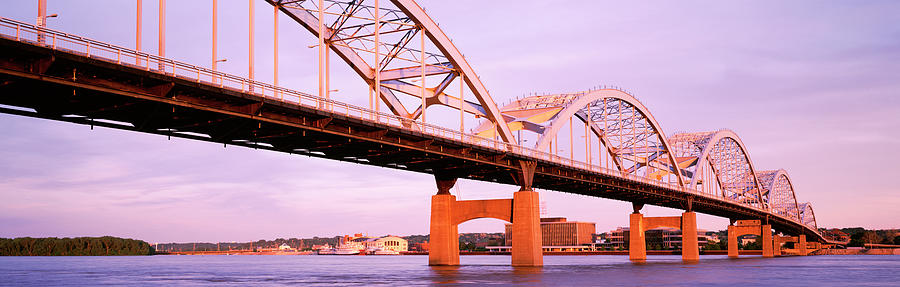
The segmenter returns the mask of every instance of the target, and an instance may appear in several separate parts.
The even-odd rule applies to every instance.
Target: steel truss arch
[[[691,176],[689,187],[693,188],[697,187],[700,176],[696,176],[699,168],[709,164],[722,191],[721,195],[724,199],[740,202],[763,209],[769,209],[762,194],[762,187],[756,173],[755,168],[745,146],[739,136],[731,130],[721,130],[713,132],[681,133],[673,135],[669,140],[676,149],[677,156],[682,157],[693,158],[693,162],[682,172]]]
[[[773,170],[758,172],[757,177],[760,181],[764,192],[763,196],[767,201],[770,210],[778,215],[785,216],[798,220],[801,220],[799,203],[797,202],[796,195],[792,182],[787,172],[782,168],[777,170]]]
[[[380,81],[380,99],[396,115],[411,119],[419,118],[429,105],[439,104],[491,120],[498,128],[499,135],[506,143],[514,143],[515,139],[499,109],[478,76],[449,38],[414,0],[389,0],[394,7],[379,7],[378,11],[363,0],[344,1],[326,0],[323,7],[317,7],[316,1],[266,0],[315,36],[319,37],[319,23],[318,14],[321,8],[324,16],[326,46],[343,60],[372,88]],[[462,80],[479,103],[467,102],[463,96],[449,96],[443,92],[455,80]],[[424,94],[425,103],[411,112],[399,101],[398,94],[417,96]],[[440,83],[432,87],[427,87],[423,80],[417,84],[412,78],[421,77],[442,77]],[[425,48],[426,40],[422,40],[422,48],[415,48],[413,37],[424,34],[431,49]],[[383,48],[385,52],[377,52],[381,61],[374,62],[375,46]],[[386,37],[385,41],[373,41],[376,34]],[[380,19],[379,25],[375,25],[376,19]]]
[[[815,231],[819,230],[818,229],[814,211],[811,202],[806,202],[799,205],[800,211],[800,219],[802,224]]]
[[[613,159],[617,168],[624,173],[637,173],[639,169],[653,169],[659,181],[665,173],[675,174],[679,186],[684,186],[685,182],[678,168],[676,159],[660,126],[648,109],[633,96],[619,89],[598,89],[579,93],[536,96],[529,97],[515,101],[501,109],[510,120],[510,124],[518,129],[525,129],[539,134],[539,138],[534,148],[538,150],[546,150],[559,132],[573,117],[582,121],[601,142]],[[485,123],[477,131],[484,132],[491,129]]]

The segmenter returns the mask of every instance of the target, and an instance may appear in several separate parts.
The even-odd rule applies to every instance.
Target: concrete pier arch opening
[[[541,232],[539,224],[539,196],[537,192],[525,187],[514,193],[512,199],[459,200],[448,191],[457,183],[455,178],[436,176],[438,193],[432,196],[431,209],[429,265],[459,265],[459,240],[458,225],[471,220],[486,218],[498,219],[512,224],[513,231],[511,241],[511,266],[543,266],[543,260],[541,246]]]

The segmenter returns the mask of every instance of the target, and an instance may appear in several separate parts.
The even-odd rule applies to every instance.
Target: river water
[[[646,264],[633,264],[624,256],[544,256],[545,266],[541,268],[514,268],[509,266],[510,256],[463,256],[459,267],[427,267],[427,256],[210,256],[169,256],[132,257],[0,257],[0,286],[95,286],[99,285],[192,286],[298,285],[303,286],[374,286],[470,285],[581,286],[874,286],[900,286],[900,256],[830,256],[784,257],[769,259],[749,257],[733,260],[723,256],[702,256],[699,263],[683,264],[678,256],[650,256]]]

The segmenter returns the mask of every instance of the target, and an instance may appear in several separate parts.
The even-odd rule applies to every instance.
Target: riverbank
[[[310,251],[261,251],[239,250],[228,250],[224,251],[186,251],[164,252],[158,252],[154,255],[313,255],[314,253]]]
[[[155,255],[316,255],[311,252],[296,252],[274,251],[259,251],[255,252],[247,250],[230,250],[226,251],[193,251],[171,252],[159,252]],[[628,250],[622,251],[560,251],[544,252],[543,255],[553,256],[560,255],[573,255],[577,256],[596,255],[628,255]],[[504,255],[509,256],[510,252],[471,251],[462,251],[459,255]],[[677,250],[648,250],[647,255],[679,255],[682,253]],[[700,255],[727,255],[727,251],[723,250],[713,250],[709,251],[701,251]],[[740,250],[740,255],[762,255],[761,250]],[[400,252],[400,255],[428,255],[428,252],[412,251]]]
[[[547,251],[543,252],[543,255],[582,255],[629,255],[628,250],[622,250],[620,251]],[[471,251],[462,251],[459,255],[510,255],[510,252]],[[647,255],[681,255],[681,250],[648,250]],[[727,255],[727,250],[707,250],[699,252],[702,255]],[[762,250],[740,250],[739,255],[762,255]],[[401,252],[402,255],[428,255],[428,252],[407,251],[409,252]]]
[[[900,248],[881,248],[879,249],[826,249],[818,250],[813,253],[815,255],[900,255]]]
[[[260,251],[256,252],[245,250],[231,250],[227,251],[201,251],[167,252],[157,253],[157,255],[316,255],[311,252]],[[882,249],[826,249],[818,250],[810,255],[900,255],[900,248],[884,248]],[[543,255],[553,256],[564,255],[586,256],[591,255],[628,255],[628,250],[621,251],[560,251],[544,252]],[[510,252],[473,251],[469,252],[463,251],[459,255],[510,255]],[[678,250],[648,250],[647,255],[679,255],[682,253]],[[705,250],[700,252],[701,255],[727,255],[727,250]],[[740,250],[739,255],[762,255],[762,250]],[[409,252],[401,252],[401,255],[428,255],[428,252],[407,251]]]

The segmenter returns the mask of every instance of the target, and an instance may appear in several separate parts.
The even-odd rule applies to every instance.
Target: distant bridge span
[[[25,116],[263,149],[431,174],[435,175],[439,189],[432,202],[432,264],[459,264],[453,240],[459,213],[509,219],[514,224],[513,265],[541,265],[537,207],[537,188],[633,202],[637,216],[644,203],[687,210],[686,217],[674,221],[632,217],[632,225],[686,227],[694,211],[729,218],[743,228],[756,219],[756,233],[771,238],[771,230],[818,242],[829,243],[817,229],[811,203],[799,204],[786,171],[757,171],[740,139],[731,131],[676,134],[668,138],[647,109],[630,94],[620,89],[604,87],[577,93],[525,97],[502,107],[497,107],[468,63],[415,2],[396,0],[393,8],[378,8],[355,3],[332,2],[324,9],[302,6],[313,1],[267,1],[321,38],[332,51],[353,67],[373,89],[375,101],[387,105],[392,115],[369,108],[357,107],[329,99],[326,92],[319,97],[104,43],[0,17],[0,108],[0,112]],[[521,186],[510,202],[475,203],[455,200],[449,192],[457,177]],[[471,133],[459,130],[424,123],[427,106],[440,105],[457,109],[463,115],[487,119]],[[573,119],[584,124],[584,161],[574,159]],[[569,126],[570,157],[558,156],[558,134]],[[394,94],[413,96],[418,94],[423,104],[410,113]],[[513,132],[531,132],[539,137],[533,149],[519,144]],[[392,44],[381,45],[378,36],[382,34],[404,34]],[[496,215],[504,212],[474,210],[470,208],[511,208],[509,217]],[[359,22],[378,20],[382,29],[371,33],[359,31],[376,26]],[[334,17],[326,28],[318,23],[318,13]],[[460,94],[448,95],[447,88],[454,82],[460,83]],[[415,34],[423,35],[420,49],[414,49],[411,40]],[[467,87],[475,101],[465,101],[463,86]],[[380,56],[367,60],[359,54],[370,52]],[[391,66],[392,59],[408,66]],[[390,48],[389,52],[378,52],[378,47]],[[393,16],[388,20],[380,20],[383,14]],[[427,88],[428,78],[437,85]],[[367,10],[371,18],[358,15]]]

